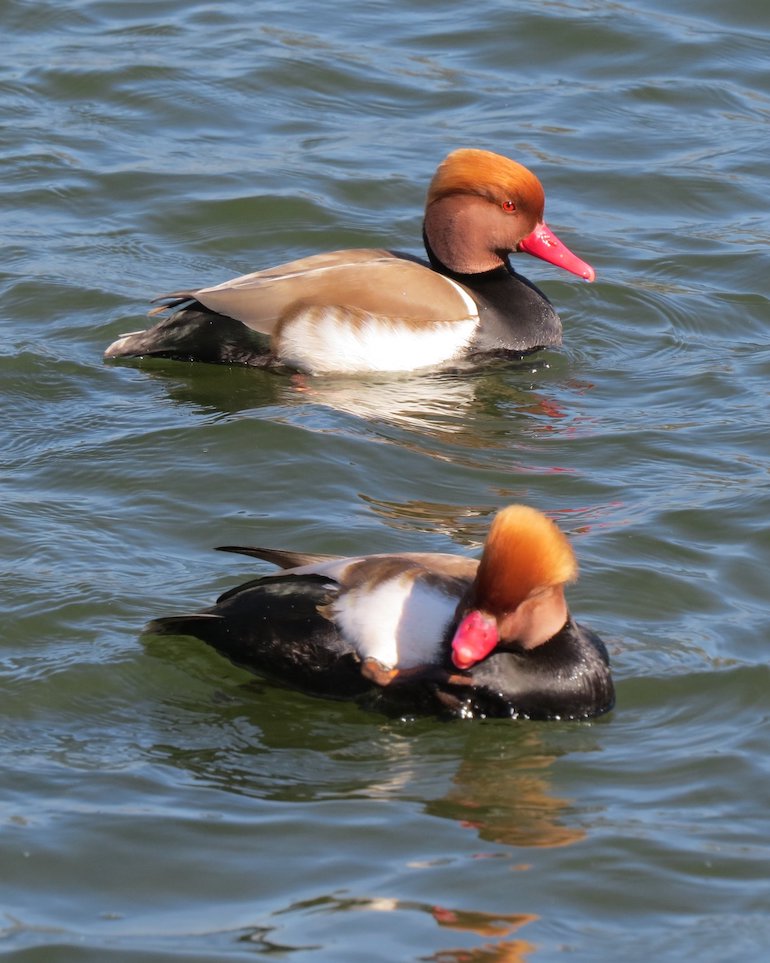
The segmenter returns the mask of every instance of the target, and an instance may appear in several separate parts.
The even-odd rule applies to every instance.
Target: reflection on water
[[[570,801],[553,796],[546,772],[558,757],[551,755],[534,753],[522,759],[507,760],[493,759],[463,759],[454,775],[452,788],[443,797],[428,804],[425,810],[431,814],[453,819],[477,833],[480,839],[509,846],[530,847],[557,847],[569,845],[586,838],[583,828],[566,826],[563,819],[569,816]]]
[[[509,938],[524,926],[537,920],[538,916],[531,914],[497,914],[474,910],[455,909],[422,902],[385,898],[358,898],[335,895],[299,902],[277,912],[275,916],[299,915],[304,917],[356,913],[419,914],[434,921],[439,928],[492,939],[477,946],[465,946],[461,948],[442,948],[429,955],[420,955],[419,959],[439,963],[521,963],[537,948],[525,940]],[[242,940],[276,947],[274,940],[266,941],[268,930],[261,928],[242,936]]]
[[[426,436],[438,434],[471,449],[489,447],[510,434],[504,419],[517,414],[534,433],[553,430],[554,424],[570,416],[564,394],[580,394],[591,386],[558,376],[566,361],[554,352],[539,352],[529,362],[495,361],[482,368],[464,372],[428,371],[416,374],[369,376],[362,378],[324,376],[317,377],[278,371],[190,364],[155,359],[144,362],[136,375],[162,382],[171,400],[219,415],[233,415],[275,406],[281,410],[269,413],[279,421],[304,426],[312,430],[340,430],[340,420],[330,418],[327,424],[314,422],[312,412],[325,408],[331,413],[349,415],[369,427],[397,427]],[[549,391],[548,384],[556,380],[557,391]]]
[[[171,699],[159,718],[177,719],[186,712],[190,726],[184,750],[159,739],[152,753],[209,785],[256,798],[307,802],[356,798],[386,800],[415,794],[424,799],[424,813],[455,822],[483,841],[507,847],[548,848],[567,846],[585,839],[584,827],[570,824],[571,802],[554,794],[548,772],[563,754],[550,744],[555,724],[521,727],[506,721],[487,723],[482,727],[452,721],[434,730],[429,720],[390,722],[351,703],[316,698],[254,679],[215,692],[208,706],[178,695]],[[197,670],[211,678],[212,669],[221,671],[223,687],[228,683],[228,673],[243,675],[214,653],[205,652]],[[148,638],[147,649],[158,659],[185,658],[179,642],[168,650],[156,638]],[[293,757],[290,770],[283,771],[281,750],[303,753],[302,771],[298,771]],[[592,752],[595,746],[592,728],[581,729],[580,752]],[[422,780],[445,787],[440,794],[427,794]],[[329,759],[335,761],[334,778],[330,775]]]
[[[391,528],[403,530],[439,533],[449,536],[457,545],[471,546],[480,553],[494,512],[486,504],[471,505],[460,508],[455,504],[413,499],[407,503],[361,494],[361,500],[370,507],[373,513],[384,520]]]
[[[289,858],[286,872],[291,876],[292,854],[303,854],[303,864],[317,851],[338,853],[325,872],[339,887],[315,879],[308,896],[281,901],[254,926],[220,935],[272,953],[306,949],[329,950],[341,940],[351,942],[399,934],[406,928],[418,958],[443,963],[531,961],[538,944],[522,937],[522,929],[549,916],[526,905],[527,881],[535,866],[535,850],[550,850],[583,842],[586,834],[569,802],[553,791],[551,772],[566,752],[594,752],[598,744],[594,727],[575,728],[491,722],[483,725],[385,720],[350,703],[318,699],[252,679],[200,645],[175,643],[166,651],[155,637],[146,648],[151,661],[174,663],[191,676],[185,684],[156,690],[157,706],[146,715],[158,732],[149,754],[160,765],[181,771],[183,784],[221,792],[235,801],[262,862]],[[469,888],[462,897],[448,894],[447,881],[474,877],[485,863],[509,881],[491,896]],[[362,880],[351,884],[351,854],[346,852],[347,822],[356,826],[356,866],[361,865]],[[388,890],[395,873],[421,894],[417,899]],[[340,875],[335,860],[340,858],[349,870]],[[218,805],[226,812],[233,807],[225,801]],[[427,823],[433,830],[414,829]]]

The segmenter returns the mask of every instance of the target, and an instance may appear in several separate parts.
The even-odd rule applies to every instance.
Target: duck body
[[[551,587],[519,585],[516,591],[525,598],[513,610],[548,609],[535,642],[521,629],[520,640],[496,636],[468,642],[466,624],[473,635],[487,605],[479,600],[479,561],[461,556],[426,553],[335,558],[256,548],[225,547],[224,551],[235,551],[282,565],[282,573],[256,578],[225,593],[211,607],[199,613],[157,619],[147,627],[152,633],[194,636],[207,642],[235,663],[306,692],[337,698],[353,698],[388,711],[430,713],[466,718],[487,717],[546,719],[581,719],[607,712],[615,700],[606,647],[594,633],[576,623],[565,607],[560,607],[555,621],[549,621]],[[500,627],[512,620],[508,607],[500,611]]]
[[[524,353],[561,343],[561,321],[543,292],[512,269],[507,256],[520,248],[592,280],[594,270],[570,253],[542,221],[544,195],[538,179],[522,165],[486,151],[462,150],[451,153],[439,168],[429,189],[423,233],[428,260],[383,249],[353,249],[314,255],[208,287],[180,291],[161,297],[150,315],[168,315],[147,330],[124,335],[106,349],[106,359],[153,356],[220,363],[286,367],[311,373],[344,373],[417,370],[490,353]]]

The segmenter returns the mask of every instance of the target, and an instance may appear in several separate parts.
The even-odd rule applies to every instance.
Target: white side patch
[[[436,662],[445,632],[454,614],[458,599],[418,580],[412,575],[390,579],[374,589],[368,588],[360,592],[355,590],[348,591],[334,604],[334,615],[344,635],[354,644],[361,659],[374,658],[386,668],[407,668]]]
[[[355,315],[343,307],[310,307],[281,326],[276,352],[282,363],[312,373],[347,373],[371,371],[409,371],[439,364],[455,357],[468,346],[476,329],[478,318],[476,306],[466,293],[462,292],[474,309],[468,318],[459,321],[433,322],[416,328],[401,320]]]

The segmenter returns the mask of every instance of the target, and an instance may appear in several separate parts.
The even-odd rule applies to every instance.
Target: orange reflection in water
[[[459,911],[436,908],[433,914],[440,926],[452,929],[475,933],[481,936],[507,937],[518,931],[521,927],[538,919],[536,915],[525,914],[495,915],[477,911]],[[474,948],[444,949],[421,959],[444,963],[471,963],[485,961],[489,963],[522,963],[537,947],[533,944],[518,938],[513,940],[503,939],[486,943]]]
[[[566,825],[563,819],[569,812],[570,802],[552,794],[545,773],[557,757],[553,755],[528,755],[520,766],[501,764],[501,760],[494,758],[466,758],[459,767],[453,779],[453,786],[442,798],[429,804],[428,810],[436,815],[457,820],[461,825],[473,829],[481,839],[503,845],[533,847],[558,847],[570,845],[585,838],[583,828]]]
[[[493,940],[474,947],[440,949],[429,955],[420,955],[419,959],[436,963],[483,963],[525,963],[529,954],[538,949],[535,945],[519,938],[509,939],[523,927],[539,919],[535,914],[497,914],[480,911],[451,909],[446,907],[432,906],[416,901],[380,898],[371,899],[330,897],[313,903],[314,909],[325,903],[325,909],[385,913],[415,912],[431,915],[440,928],[458,932],[471,933],[483,937],[492,937]]]

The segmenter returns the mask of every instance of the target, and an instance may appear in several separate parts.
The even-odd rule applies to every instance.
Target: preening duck
[[[563,589],[577,577],[577,563],[569,541],[552,520],[529,506],[513,505],[501,510],[493,520],[480,561],[457,555],[419,552],[348,557],[318,556],[274,549],[225,546],[219,550],[246,554],[281,566],[282,573],[259,577],[228,591],[201,613],[156,619],[146,628],[151,633],[194,636],[213,646],[235,663],[308,692],[339,698],[359,698],[370,704],[412,712],[437,712],[462,717],[484,716],[541,719],[579,719],[598,715],[613,707],[614,693],[606,648],[597,635],[573,621]]]
[[[263,366],[278,365],[309,373],[345,373],[413,370],[490,354],[520,355],[562,342],[561,321],[544,293],[510,266],[508,256],[522,250],[591,281],[595,270],[568,250],[543,221],[545,196],[541,183],[526,167],[501,155],[478,149],[459,149],[450,154],[439,166],[428,189],[423,231],[428,260],[388,250],[353,249],[314,255],[230,280],[216,286],[185,290],[162,296],[150,315],[167,315],[148,330],[122,336],[106,349],[105,359],[150,356],[217,363]]]

